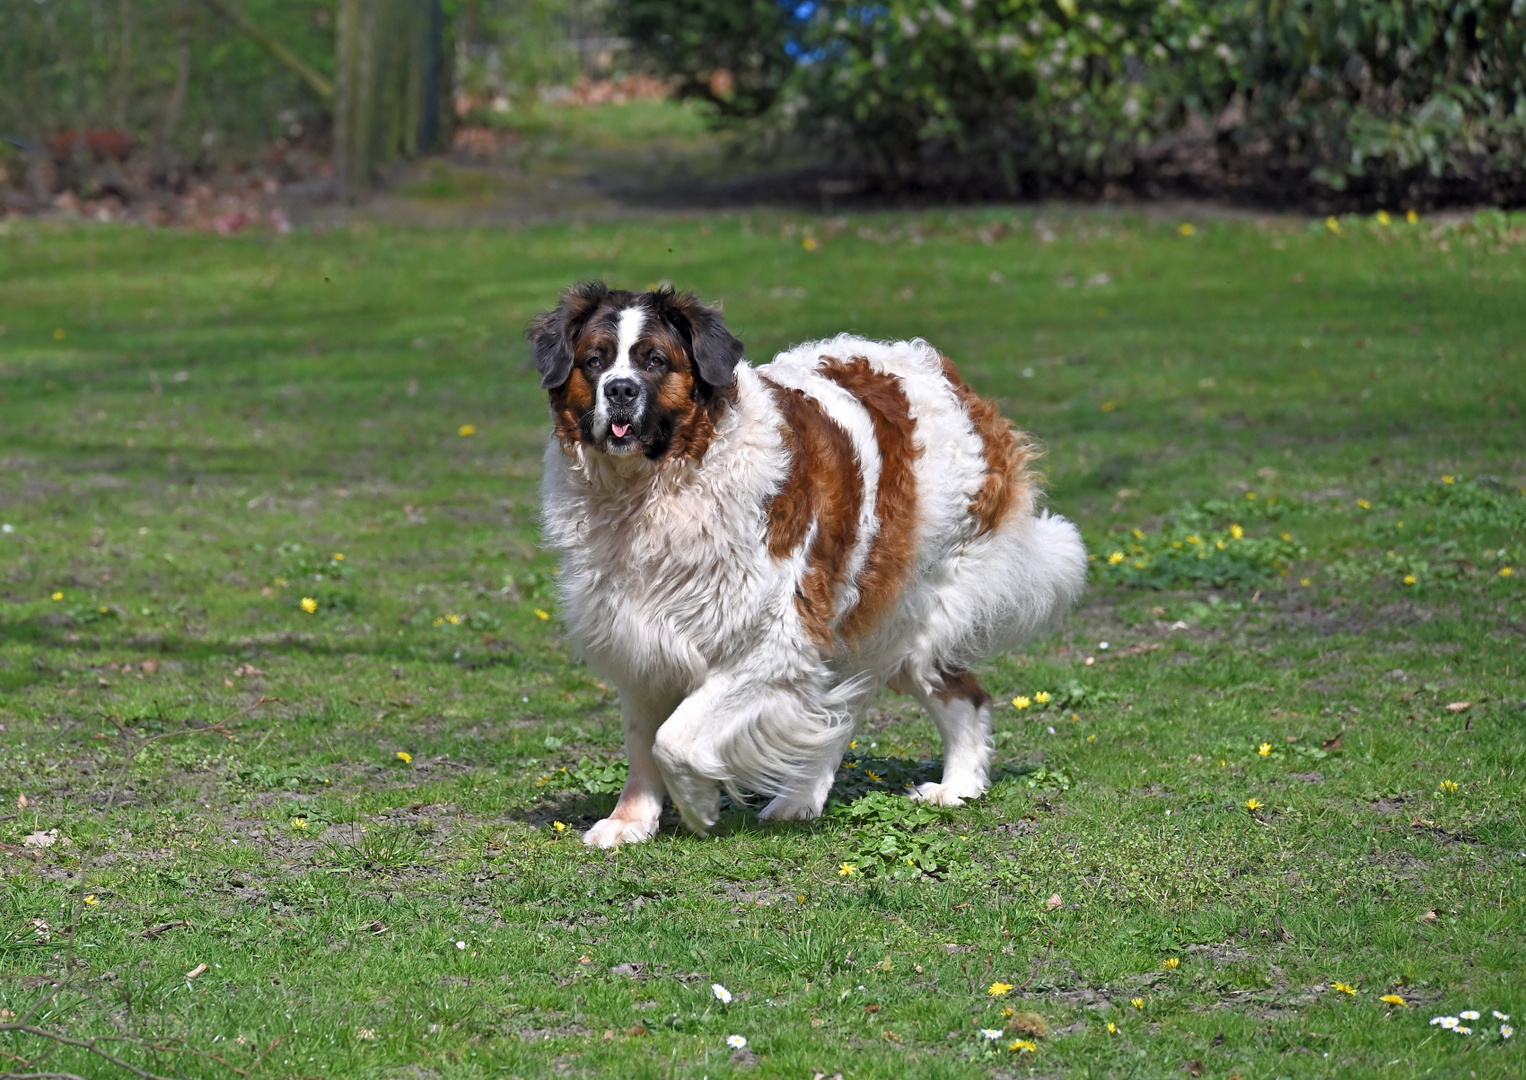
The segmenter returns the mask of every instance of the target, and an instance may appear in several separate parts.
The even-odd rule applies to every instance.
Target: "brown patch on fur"
[[[981,486],[968,510],[977,523],[977,536],[990,532],[1001,522],[1014,505],[1026,504],[1030,497],[1027,464],[1034,457],[1033,447],[998,411],[995,405],[976,394],[963,380],[950,359],[942,357],[943,374],[966,411],[975,432],[982,441],[986,472]]]
[[[815,400],[796,389],[783,388],[765,379],[784,420],[780,431],[791,455],[791,472],[768,506],[768,551],[777,559],[787,558],[801,546],[814,523],[817,527],[795,602],[808,634],[823,649],[832,643],[836,588],[845,580],[848,558],[856,540],[863,481],[850,437]]]
[[[579,425],[581,418],[594,407],[594,388],[581,369],[574,367],[566,382],[550,391],[550,401],[555,434],[565,452],[570,454],[580,437]]]
[[[984,690],[973,675],[964,668],[952,671],[940,669],[938,673],[940,684],[933,692],[933,696],[945,703],[957,700],[968,700],[978,709],[989,703],[992,699]]]
[[[645,336],[658,344],[675,363],[675,367],[664,378],[657,390],[656,402],[659,409],[674,420],[673,434],[662,460],[690,459],[697,463],[702,460],[715,435],[715,427],[725,409],[736,402],[735,382],[721,390],[711,389],[706,401],[696,399],[695,362],[681,338],[665,325],[660,325]]]
[[[858,583],[860,592],[856,605],[844,615],[842,630],[846,637],[857,638],[873,628],[895,603],[910,570],[914,553],[918,512],[915,462],[922,452],[914,437],[916,427],[905,392],[898,377],[874,369],[862,356],[845,362],[833,359],[820,369],[823,375],[848,391],[864,406],[872,422],[882,462],[875,500],[875,512],[880,526],[872,541]]]

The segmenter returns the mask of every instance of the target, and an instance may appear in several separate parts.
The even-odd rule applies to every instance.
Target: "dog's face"
[[[719,313],[691,296],[667,288],[645,293],[610,290],[601,283],[584,283],[567,290],[556,309],[535,317],[527,331],[545,390],[549,390],[558,435],[565,445],[577,442],[600,453],[617,456],[641,453],[654,460],[694,447],[699,428],[707,432],[717,413],[729,401],[744,346],[727,330]]]

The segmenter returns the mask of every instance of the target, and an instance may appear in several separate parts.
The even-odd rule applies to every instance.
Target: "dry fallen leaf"
[[[159,665],[158,659],[150,657],[140,662],[138,666],[141,671],[146,674],[152,674],[158,671]]]
[[[36,848],[49,848],[58,842],[59,836],[57,828],[48,831],[38,830],[25,836],[22,842],[24,846]]]
[[[1333,737],[1322,741],[1321,745],[1321,749],[1327,751],[1340,748],[1342,743],[1343,731]]]
[[[1445,707],[1446,711],[1453,713],[1460,713],[1470,708],[1472,703],[1468,701],[1458,701],[1447,704]]]
[[[1202,1077],[1204,1069],[1202,1061],[1197,1059],[1188,1061],[1186,1067],[1191,1077]]]
[[[1432,909],[1425,912],[1419,918],[1420,921],[1435,921],[1439,918],[1437,910]]]
[[[23,793],[18,794],[17,803],[19,809],[24,809],[30,804],[27,796]]]
[[[1055,910],[1063,905],[1062,897],[1057,893],[1052,893],[1045,903],[1046,910],[1051,911]]]

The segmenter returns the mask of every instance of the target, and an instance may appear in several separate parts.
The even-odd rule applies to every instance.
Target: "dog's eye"
[[[644,364],[646,371],[656,371],[661,369],[667,365],[666,359],[663,355],[656,353],[652,353],[646,359]]]
[[[592,371],[600,371],[605,364],[605,358],[600,354],[596,353],[588,356],[585,360],[586,366]]]

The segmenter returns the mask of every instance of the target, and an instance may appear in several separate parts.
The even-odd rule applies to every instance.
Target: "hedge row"
[[[1399,206],[1467,198],[1526,202],[1526,0],[949,0],[943,2],[739,4],[722,0],[620,0],[624,29],[656,64],[683,77],[687,91],[714,100],[722,115],[747,117],[762,135],[810,146],[886,189],[930,188],[1010,195],[1167,183],[1248,190],[1300,199],[1321,195]],[[745,81],[714,77],[711,69],[738,67],[747,64]]]

